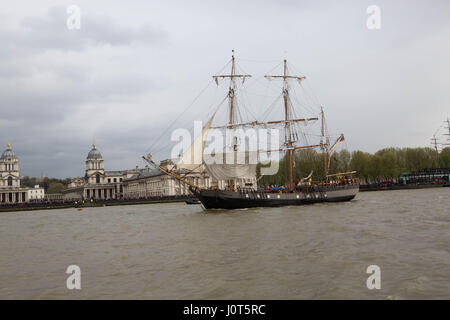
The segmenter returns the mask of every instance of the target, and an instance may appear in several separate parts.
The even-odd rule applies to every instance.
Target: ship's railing
[[[270,189],[260,188],[256,189],[252,187],[237,187],[236,191],[243,194],[280,193],[305,192],[303,193],[316,192],[320,192],[324,190],[325,187],[328,190],[351,189],[359,185],[359,179],[355,178],[340,180],[339,182],[335,181],[314,181],[302,184],[297,186],[295,190],[291,191],[286,188],[276,186],[276,189],[272,189],[272,187],[267,187]],[[206,190],[221,190],[216,187],[208,188]]]
[[[300,184],[296,186],[294,191],[301,192],[316,192],[320,191],[325,187],[330,190],[341,189],[354,188],[355,186],[359,186],[359,179],[355,178],[349,179],[342,179],[338,181],[332,180],[334,181],[317,181],[307,182]],[[291,193],[291,191],[286,188],[281,187],[281,188],[277,186],[276,189],[271,189],[274,187],[267,187],[267,189],[258,189],[258,192],[269,193]]]

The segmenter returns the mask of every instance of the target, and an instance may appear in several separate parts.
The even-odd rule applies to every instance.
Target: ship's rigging
[[[179,164],[183,166],[183,157],[187,155],[192,158],[195,149],[200,149],[203,155],[206,137],[210,129],[222,129],[226,130],[227,136],[226,152],[239,152],[239,143],[238,139],[234,134],[234,130],[239,127],[255,127],[260,126],[264,127],[280,125],[284,127],[284,138],[281,147],[275,149],[255,150],[259,153],[285,152],[288,163],[288,182],[289,190],[294,190],[294,184],[293,170],[294,162],[294,152],[301,149],[320,148],[323,154],[324,162],[325,180],[328,175],[329,160],[328,153],[334,151],[338,143],[343,141],[343,135],[340,135],[334,144],[329,149],[329,136],[326,130],[324,111],[320,107],[320,113],[316,116],[299,118],[290,95],[291,86],[289,82],[292,80],[301,85],[306,76],[289,74],[287,60],[283,60],[283,73],[274,75],[270,74],[265,75],[266,80],[270,81],[280,79],[282,83],[281,93],[263,114],[262,120],[254,119],[245,121],[240,111],[239,105],[236,93],[239,82],[243,87],[247,79],[253,77],[249,74],[245,73],[237,73],[236,63],[233,50],[231,61],[231,70],[229,74],[225,74],[221,73],[213,76],[213,80],[218,87],[220,80],[229,79],[229,86],[227,95],[215,109],[211,117],[203,129],[201,135],[195,139],[191,146],[180,158]],[[305,127],[320,120],[320,131],[319,136],[321,140],[317,143],[308,143],[307,134],[303,129],[298,127],[301,122]],[[212,125],[215,115],[226,99],[228,100],[227,123]],[[280,107],[277,102],[282,96],[283,119],[265,121],[268,117],[275,109]],[[162,167],[152,160],[151,156],[147,155],[144,159],[160,168],[164,172],[168,174],[174,173],[170,170]],[[234,190],[234,178],[230,173],[230,178],[228,181],[229,190]],[[226,169],[239,177],[239,170],[233,171],[232,166]],[[179,175],[176,178],[182,182],[183,177]],[[305,143],[298,145],[298,141],[302,139]],[[183,182],[193,187],[193,185],[184,180]],[[200,147],[195,148],[196,142]],[[298,102],[298,98],[294,98],[295,102]],[[195,168],[199,168],[198,163]]]
[[[436,131],[431,139],[431,144],[436,152],[439,153],[441,148],[446,148],[444,147],[450,146],[450,118],[447,118],[444,122]],[[441,132],[444,140],[440,140],[439,136]]]

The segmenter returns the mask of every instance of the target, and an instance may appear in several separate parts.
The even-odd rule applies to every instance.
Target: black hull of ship
[[[301,205],[328,202],[335,202],[350,201],[355,197],[359,190],[359,185],[346,185],[342,186],[318,187],[314,190],[303,192],[281,193],[271,193],[252,191],[238,191],[234,192],[221,190],[191,190],[200,201],[205,209],[238,209],[260,207],[275,207]]]

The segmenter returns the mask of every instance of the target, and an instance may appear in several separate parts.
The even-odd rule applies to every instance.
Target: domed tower
[[[86,168],[85,173],[89,183],[101,183],[104,177],[104,161],[101,154],[96,147],[95,140],[92,145],[92,148],[88,154],[86,161]]]
[[[17,157],[13,151],[11,147],[11,143],[8,141],[7,147],[0,158],[0,175],[1,179],[0,183],[0,187],[20,187],[19,163],[19,161]]]

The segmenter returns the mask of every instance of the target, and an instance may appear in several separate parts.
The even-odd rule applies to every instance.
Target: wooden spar
[[[346,175],[354,174],[358,171],[349,171],[351,172],[346,172],[338,173],[327,175],[327,177],[331,177],[335,176]]]
[[[179,181],[197,190],[201,190],[203,189],[196,185],[195,185],[181,177],[181,176],[175,173],[170,171],[166,168],[153,161],[151,156],[149,153],[147,156],[143,156],[141,157],[149,163],[155,166],[168,175],[172,176],[173,177]]]
[[[211,129],[217,129],[222,128],[233,127],[249,125],[261,125],[266,126],[264,125],[281,124],[279,123],[287,124],[285,123],[305,122],[319,120],[317,119],[319,118],[316,117],[312,118],[303,118],[297,119],[281,120],[262,122],[256,121],[239,123],[229,124],[218,126],[211,127]]]
[[[234,50],[232,50],[232,63],[231,74],[215,75],[213,77],[216,81],[217,84],[219,78],[225,79],[223,78],[230,78],[230,83],[228,96],[229,98],[229,104],[230,108],[229,117],[229,125],[232,125],[234,120],[233,118],[234,108],[235,85],[235,78],[242,78],[244,82],[246,77],[251,77],[251,75],[247,74],[235,74],[235,63]]]
[[[269,79],[272,78],[278,78],[289,79],[293,79],[302,80],[307,78],[304,76],[297,76],[281,75],[266,75],[265,77]]]
[[[289,118],[288,105],[288,97],[287,80],[286,75],[287,77],[287,62],[285,58],[284,63],[284,74],[283,72],[284,77],[283,79],[284,83],[283,98],[284,98],[285,120],[286,121],[285,126],[286,137],[287,139],[286,141],[288,148],[292,147],[291,134]],[[293,166],[292,155],[293,151],[290,149],[288,149],[289,169],[289,190],[293,190]]]
[[[324,146],[324,144],[315,144],[315,145],[299,146],[293,147],[294,152],[296,150],[308,148],[312,148],[322,146]]]
[[[290,149],[288,150],[289,154],[289,190],[293,190],[294,189],[293,174],[293,160],[292,158],[293,154],[293,150]]]
[[[431,143],[434,147],[435,150],[437,154],[439,154],[438,145],[438,141],[435,134],[434,136],[433,134],[433,138],[431,139]]]
[[[235,63],[234,50],[232,50],[232,61],[231,72],[230,74],[222,75],[217,75],[213,76],[217,84],[219,78],[230,78],[230,83],[228,96],[229,98],[229,121],[228,126],[233,126],[233,122],[234,120],[233,116],[234,112],[234,107],[235,85],[235,78],[242,78],[244,82],[246,77],[251,77],[251,75],[243,74],[244,75],[239,75],[235,74]],[[230,191],[234,191],[234,180],[230,180],[229,185],[230,183]],[[237,146],[233,145],[233,150],[236,151],[236,147]],[[231,137],[232,139],[235,137]]]
[[[272,78],[279,78],[283,79],[283,95],[284,101],[285,121],[284,119],[285,127],[285,143],[287,147],[288,152],[289,170],[289,189],[293,191],[293,152],[296,148],[292,146],[293,143],[291,135],[291,122],[294,122],[289,119],[288,99],[289,95],[288,88],[288,84],[287,79],[297,79],[299,82],[306,78],[303,76],[291,76],[287,74],[287,61],[285,58],[284,63],[284,69],[283,75],[266,75],[265,77],[270,80]]]
[[[261,124],[269,124],[286,123],[303,122],[318,120],[318,118],[316,117],[312,118],[307,118],[293,119],[273,121],[262,122]]]
[[[234,53],[232,56],[232,67],[230,81],[229,95],[230,101],[229,123],[229,124],[233,124],[233,119],[234,95],[234,80],[233,76],[235,73],[235,62]]]
[[[290,148],[290,150],[295,151],[301,149],[313,148],[318,147],[322,147],[325,145],[323,144],[313,144],[315,145],[297,146]],[[289,150],[286,148],[281,148],[283,149],[265,150],[258,150],[258,152],[279,152]]]
[[[230,103],[229,120],[229,124],[232,125],[233,123],[234,100],[234,90],[235,86],[234,79],[233,75],[235,74],[235,64],[234,51],[233,49],[232,62],[232,67],[230,79],[229,98]],[[229,183],[230,188],[230,192],[234,190],[234,181],[232,178]],[[229,142],[235,143],[234,142],[234,137],[231,136],[232,141]],[[233,143],[233,150],[235,150],[235,146]]]
[[[326,181],[328,180],[327,177],[328,172],[327,153],[325,141],[325,134],[324,117],[324,113],[322,107],[321,109],[321,117],[322,123],[321,128],[323,149],[324,163],[324,175],[326,179]]]

